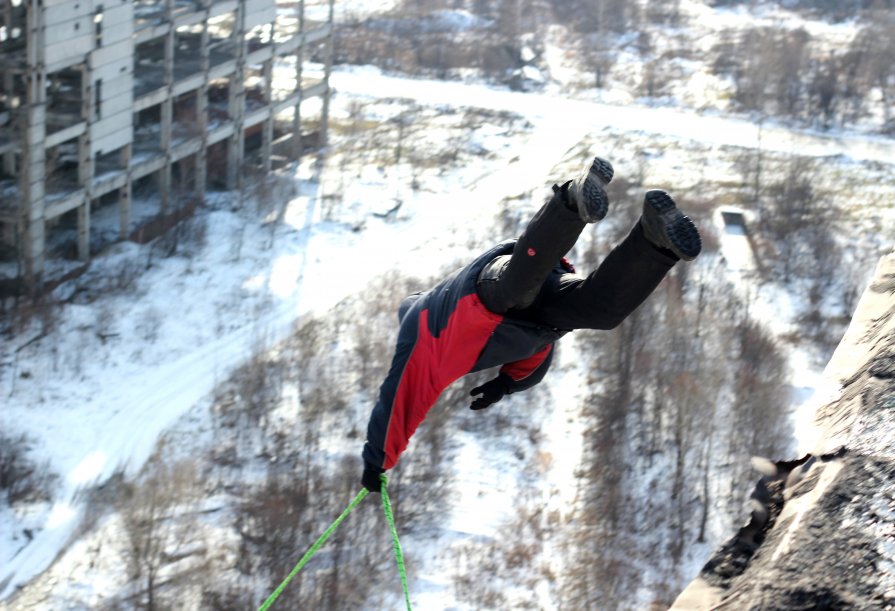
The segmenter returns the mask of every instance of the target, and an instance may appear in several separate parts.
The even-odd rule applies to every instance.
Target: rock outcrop
[[[713,555],[696,578],[676,599],[671,611],[746,610],[866,610],[895,609],[895,252],[881,259],[872,282],[862,296],[851,323],[824,372],[825,378],[839,386],[833,398],[818,408],[814,421],[816,445],[807,455],[792,461],[756,461],[755,466],[763,474],[753,493],[754,508],[748,523]]]

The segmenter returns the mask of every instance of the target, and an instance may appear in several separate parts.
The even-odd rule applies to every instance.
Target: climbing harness
[[[356,508],[365,497],[370,493],[365,487],[354,498],[342,513],[324,532],[304,555],[288,576],[284,580],[264,602],[257,611],[267,611],[297,573],[301,570],[332,534],[352,510]],[[387,491],[387,478],[386,474],[380,474],[381,488],[381,494],[384,512],[391,532],[396,562],[401,580],[405,600],[408,611],[412,611],[407,584],[406,573],[403,556],[396,528],[390,501]]]

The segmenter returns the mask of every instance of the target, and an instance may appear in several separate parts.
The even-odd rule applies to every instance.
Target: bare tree
[[[788,408],[789,402],[787,383],[789,377],[787,359],[768,331],[747,317],[743,317],[736,327],[736,363],[733,384],[734,407],[727,435],[727,446],[733,471],[731,475],[729,504],[732,512],[737,512],[745,499],[741,491],[749,488],[743,485],[751,476],[748,460],[751,456],[778,457],[788,450],[788,443],[792,433]]]
[[[554,584],[558,572],[549,560],[543,557],[547,542],[555,532],[556,518],[547,511],[542,499],[529,493],[516,501],[514,514],[498,530],[495,537],[485,541],[470,540],[452,550],[459,569],[454,578],[456,597],[460,601],[478,608],[525,609],[543,609],[543,602],[532,598],[530,593],[546,581]],[[514,585],[513,590],[507,591],[506,582]],[[523,591],[522,597],[516,593],[519,588]],[[490,579],[482,579],[480,575],[488,575]]]
[[[7,502],[11,505],[21,501],[49,500],[50,496],[50,489],[57,476],[50,471],[47,463],[36,463],[30,455],[32,439],[25,435],[16,435],[4,432],[0,434],[0,493],[4,494]]]
[[[732,32],[723,39],[738,41],[732,44],[725,42],[717,49],[718,55],[714,65],[717,72],[730,75],[734,80],[736,101],[743,110],[797,117],[802,112],[804,95],[802,74],[809,59],[810,35],[803,30],[786,30],[775,28],[753,28],[742,34]]]
[[[633,458],[629,440],[629,410],[632,403],[637,402],[640,389],[634,382],[634,365],[645,347],[644,340],[648,327],[639,309],[608,337],[604,334],[582,334],[586,339],[585,353],[592,355],[592,365],[601,364],[598,376],[603,390],[590,396],[583,407],[583,417],[587,423],[586,441],[580,475],[580,509],[575,521],[580,526],[570,531],[570,554],[574,557],[563,588],[564,603],[574,608],[622,608],[625,601],[638,586],[640,578],[634,559],[641,553],[631,524],[626,464]]]
[[[839,96],[841,89],[839,81],[839,75],[841,68],[839,59],[832,54],[825,58],[815,58],[811,63],[809,80],[807,86],[807,90],[810,100],[811,109],[810,114],[815,115],[819,113],[822,118],[821,123],[824,128],[831,127],[838,113],[840,100]]]
[[[768,187],[769,203],[767,213],[764,217],[764,225],[781,260],[784,281],[796,276],[810,279],[821,289],[829,285],[842,253],[832,233],[839,218],[839,211],[829,198],[818,193],[815,188],[821,167],[817,161],[807,158],[792,156],[784,162],[782,178]]]
[[[895,15],[892,10],[880,10],[874,12],[872,20],[859,34],[853,42],[854,47],[863,51],[863,72],[868,90],[873,89],[877,90],[881,97],[881,105],[884,123],[888,123],[892,118],[892,108],[895,103],[895,41],[890,34],[895,26]]]
[[[653,23],[675,26],[679,24],[681,18],[680,5],[680,0],[648,0],[646,4],[646,18]]]
[[[148,611],[163,608],[164,593],[196,569],[196,563],[204,564],[205,547],[195,519],[193,504],[200,496],[203,489],[192,461],[169,463],[156,458],[148,463],[139,480],[124,485],[124,494],[118,503],[124,528],[127,564],[134,588],[131,603]]]

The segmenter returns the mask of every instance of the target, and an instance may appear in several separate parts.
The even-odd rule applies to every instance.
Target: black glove
[[[482,395],[473,401],[469,407],[473,410],[480,410],[488,407],[502,398],[508,392],[508,388],[504,380],[499,376],[471,390],[469,395],[473,396]]]
[[[379,476],[384,473],[384,469],[372,465],[365,461],[365,467],[362,476],[361,482],[364,488],[365,488],[371,492],[380,493],[381,491],[381,481]]]

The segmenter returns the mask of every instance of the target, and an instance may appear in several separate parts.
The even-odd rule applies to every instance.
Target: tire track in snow
[[[755,148],[760,143],[762,150],[813,156],[843,155],[858,161],[873,161],[892,163],[895,158],[895,140],[886,137],[854,133],[828,134],[806,130],[794,130],[769,124],[758,125],[749,119],[701,114],[695,111],[671,107],[619,106],[546,94],[517,92],[493,88],[483,85],[386,76],[373,69],[335,70],[330,79],[335,91],[385,99],[383,92],[396,92],[391,96],[410,98],[425,104],[459,107],[470,107],[513,112],[530,118],[537,117],[548,119],[557,127],[584,136],[597,130],[608,129],[618,132],[639,132],[659,134],[709,144]]]
[[[78,445],[86,449],[83,457],[66,476],[64,489],[53,504],[45,525],[12,559],[12,566],[2,567],[0,574],[0,601],[12,595],[18,586],[23,585],[48,568],[65,549],[75,535],[83,517],[84,505],[78,496],[85,487],[102,484],[122,468],[127,476],[134,476],[149,458],[161,433],[215,389],[217,375],[225,375],[251,357],[259,336],[268,338],[267,346],[286,338],[299,314],[301,287],[300,281],[292,297],[281,302],[270,312],[251,323],[197,346],[190,352],[169,363],[145,370],[126,387],[116,386],[110,394],[97,397],[92,403],[110,407],[102,412],[110,414],[91,440],[78,439]],[[297,243],[304,246],[298,277],[303,276],[317,199],[311,198],[306,217],[306,225]]]

